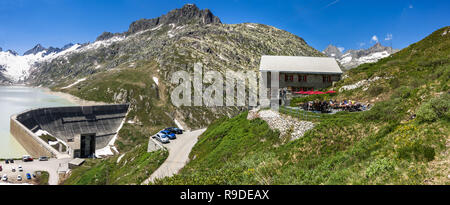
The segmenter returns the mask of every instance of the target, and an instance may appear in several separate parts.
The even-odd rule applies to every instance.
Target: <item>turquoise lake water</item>
[[[35,108],[48,107],[67,106],[76,105],[61,97],[52,95],[45,92],[45,90],[38,88],[15,86],[0,86],[0,154],[0,158],[20,157],[26,153],[26,152],[10,133],[10,116],[24,111],[30,109]]]

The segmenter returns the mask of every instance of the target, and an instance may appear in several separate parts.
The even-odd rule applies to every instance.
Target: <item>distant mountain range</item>
[[[22,55],[20,55],[16,52],[11,50],[4,51],[0,47],[0,85],[2,84],[23,83],[26,77],[28,77],[30,70],[36,63],[46,61],[50,61],[60,56],[62,56],[70,52],[75,50],[82,46],[79,44],[74,44],[70,43],[61,48],[50,47],[48,48],[43,47],[41,44],[38,44],[31,49],[27,51]]]
[[[399,51],[399,49],[394,49],[391,47],[387,47],[380,44],[382,43],[377,43],[371,47],[367,49],[352,50],[348,50],[343,54],[340,49],[333,45],[329,45],[322,53],[330,57],[334,57],[345,69],[349,69],[354,68],[362,64],[367,63],[371,63],[376,62],[381,59],[390,56],[390,55]]]

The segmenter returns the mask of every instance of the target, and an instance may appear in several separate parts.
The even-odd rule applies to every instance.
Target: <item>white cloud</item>
[[[338,49],[341,53],[342,52],[346,49],[343,47],[338,47]]]
[[[409,9],[413,9],[414,8],[412,4],[410,4],[409,7]]]
[[[393,39],[393,35],[389,33],[388,33],[385,38],[384,40],[387,41],[389,41]]]
[[[366,43],[362,42],[358,44],[360,45],[358,46],[362,47],[366,45]]]
[[[378,44],[378,38],[375,34],[371,39],[371,42],[377,42]]]
[[[335,4],[339,2],[341,0],[336,0],[330,3],[326,6],[324,7],[326,8]]]

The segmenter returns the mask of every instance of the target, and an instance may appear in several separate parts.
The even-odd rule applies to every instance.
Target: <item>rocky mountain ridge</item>
[[[71,52],[47,61],[40,61],[33,66],[26,82],[32,85],[50,87],[55,90],[67,92],[84,99],[117,103],[130,103],[132,111],[130,115],[134,120],[148,126],[157,126],[176,119],[186,127],[195,128],[206,126],[214,120],[223,116],[232,116],[246,108],[230,107],[190,107],[176,108],[170,102],[170,93],[177,85],[171,84],[171,76],[174,72],[183,70],[192,73],[194,63],[202,63],[205,71],[212,70],[224,74],[227,69],[244,71],[248,70],[257,71],[261,55],[316,56],[325,56],[308,45],[303,39],[288,32],[267,25],[247,23],[243,24],[224,24],[207,9],[201,10],[194,5],[186,5],[182,8],[174,10],[158,18],[138,20],[132,23],[127,31],[123,33],[104,33],[98,37],[96,42],[82,45]],[[158,119],[148,117],[159,115]],[[86,79],[74,85],[80,79]]]

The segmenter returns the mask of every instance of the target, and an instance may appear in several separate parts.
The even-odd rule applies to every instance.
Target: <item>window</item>
[[[303,81],[306,82],[307,80],[307,75],[298,75],[298,80],[299,82]]]
[[[324,84],[326,82],[331,82],[331,76],[323,76],[323,80]]]
[[[303,81],[306,82],[307,82],[307,76],[305,74],[303,77]]]
[[[295,76],[291,75],[285,74],[285,82],[293,82],[293,77]]]

